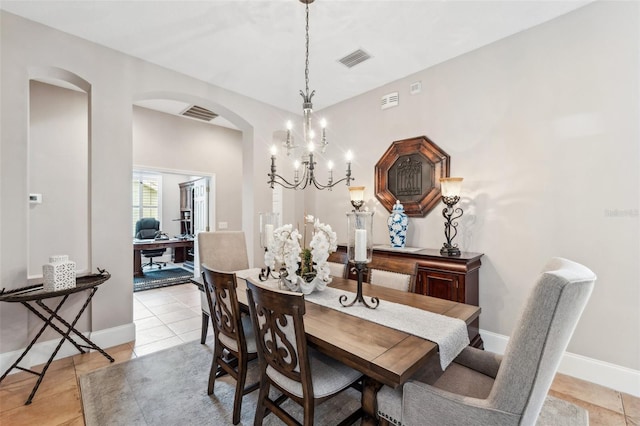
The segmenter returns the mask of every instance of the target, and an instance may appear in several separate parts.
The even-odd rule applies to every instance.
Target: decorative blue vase
[[[404,212],[404,206],[397,200],[387,221],[389,232],[391,248],[404,248],[405,246],[408,223],[408,217]]]

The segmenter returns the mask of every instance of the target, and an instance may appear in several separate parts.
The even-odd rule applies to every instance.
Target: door
[[[205,177],[193,182],[193,234],[204,231],[209,231],[209,178]]]
[[[197,239],[198,232],[207,232],[210,230],[209,215],[209,204],[210,184],[209,177],[206,177],[193,181],[193,223],[194,245],[194,276],[199,277],[200,275],[200,263],[198,254]]]

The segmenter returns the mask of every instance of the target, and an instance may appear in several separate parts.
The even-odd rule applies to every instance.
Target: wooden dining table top
[[[437,343],[361,318],[307,301],[304,319],[305,330],[309,344],[324,353],[360,371],[365,375],[381,383],[395,388],[405,382],[425,364],[430,357],[436,355]],[[363,293],[367,298],[373,296],[378,297],[383,304],[386,300],[462,320],[469,324],[478,317],[481,311],[479,307],[369,284],[363,282]],[[356,293],[357,282],[349,279],[333,277],[330,287]],[[240,304],[247,308],[246,280],[237,277],[237,296]],[[257,280],[248,278],[257,285],[263,284]],[[413,321],[408,314],[407,321]],[[336,307],[340,303],[336,298]]]

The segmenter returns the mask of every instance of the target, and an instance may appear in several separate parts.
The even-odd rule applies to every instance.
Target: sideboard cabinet
[[[399,250],[374,247],[373,257],[396,257],[409,258],[416,261],[417,267],[417,274],[414,292],[420,294],[477,306],[479,305],[479,271],[481,264],[482,253],[462,252],[460,256],[452,256],[442,255],[438,249],[422,249],[417,251]],[[479,317],[468,326],[471,345],[478,348],[483,348],[483,342],[479,332]],[[342,245],[337,250],[346,252],[346,247]],[[349,275],[354,280],[357,277]]]

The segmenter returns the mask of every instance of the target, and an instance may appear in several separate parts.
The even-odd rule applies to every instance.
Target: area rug
[[[145,271],[143,277],[133,277],[134,292],[186,283],[193,277],[193,272],[180,267],[175,267],[173,268],[164,268],[159,270]]]
[[[217,379],[213,395],[206,395],[207,384],[212,352],[211,346],[194,341],[125,362],[106,367],[79,377],[86,426],[121,425],[172,425],[231,425],[235,381],[227,376]],[[583,409],[563,400],[548,396],[536,426],[571,426],[588,425],[588,413]],[[316,425],[335,425],[359,407],[361,395],[351,388],[315,408]],[[253,424],[258,391],[244,396],[240,424],[245,425]],[[282,405],[297,418],[302,420],[302,411],[297,404],[287,401]],[[274,415],[268,415],[263,425],[282,425]],[[252,362],[253,368],[249,370],[248,382],[257,379],[257,364]]]
[[[212,355],[212,347],[195,341],[111,366],[80,376],[80,385],[86,426],[121,425],[167,425],[231,425],[235,381],[228,376],[216,379],[214,395],[207,395],[208,378]],[[360,394],[351,388],[316,407],[316,425],[334,425],[356,410],[360,404]],[[249,425],[253,424],[258,391],[243,397],[240,425]],[[301,421],[303,412],[293,401],[287,401],[282,405]],[[283,424],[274,415],[268,415],[263,425],[279,425]],[[248,381],[257,379],[257,368],[251,368]]]

